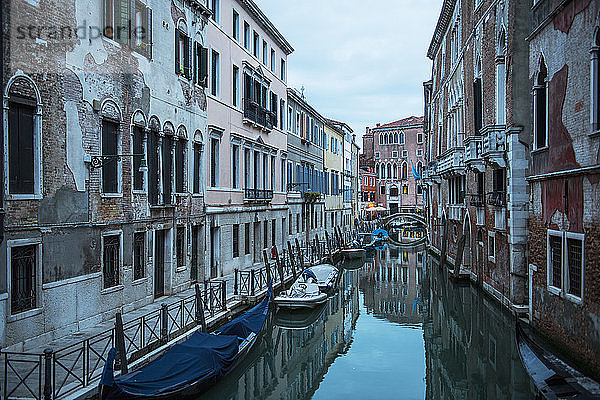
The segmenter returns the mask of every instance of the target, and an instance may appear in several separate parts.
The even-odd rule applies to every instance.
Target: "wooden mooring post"
[[[52,365],[53,351],[50,347],[44,350],[44,385],[43,392],[44,400],[51,400],[52,396]],[[6,385],[6,379],[5,382]]]
[[[281,287],[282,291],[285,286],[285,281],[283,267],[281,262],[279,258],[279,255],[278,250],[276,246],[274,246],[274,251],[275,255],[276,265],[279,275],[280,275]]]
[[[299,259],[300,260],[299,265],[301,269],[300,274],[304,269],[304,258],[302,254],[302,250],[301,250],[299,242],[297,238],[295,240],[297,252]]]
[[[115,346],[116,350],[115,365],[115,369],[120,369],[122,374],[126,374],[128,372],[127,357],[125,348],[125,344],[123,327],[122,316],[119,311],[115,316]]]
[[[266,274],[267,286],[270,281],[271,283],[271,273],[268,256],[267,251],[266,249],[263,249],[263,257],[266,270]]]
[[[204,306],[202,302],[202,297],[201,290],[199,284],[195,284],[195,304],[196,308],[195,315],[195,320],[197,324],[201,326],[202,332],[206,332],[206,324],[204,312]]]
[[[292,246],[290,241],[287,242],[288,248],[288,253],[289,261],[291,265],[292,273],[295,282],[296,278],[296,268]]]
[[[327,250],[331,264],[333,264],[333,258],[329,236],[327,231],[325,231],[325,234]]]

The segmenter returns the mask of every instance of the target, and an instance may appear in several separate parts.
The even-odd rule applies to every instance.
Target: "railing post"
[[[126,374],[128,371],[126,350],[125,347],[124,335],[122,317],[121,312],[117,312],[115,316],[115,346],[117,350],[115,360],[115,369],[121,369],[122,374]]]
[[[43,392],[44,400],[52,400],[52,365],[53,351],[50,347],[44,350],[44,385]],[[8,382],[4,382],[5,386]]]
[[[236,269],[234,269],[234,295],[238,295],[238,277],[239,271],[236,267]]]
[[[195,300],[196,308],[195,319],[197,324],[201,326],[202,332],[206,332],[206,325],[204,312],[204,308],[202,302],[202,297],[200,288],[199,284],[195,284]]]
[[[161,329],[160,333],[161,337],[161,341],[164,343],[168,342],[168,307],[166,303],[162,303],[161,306]]]
[[[285,285],[285,281],[283,268],[281,263],[279,257],[278,251],[276,245],[274,248],[276,263],[277,269],[279,273],[281,282],[281,288],[283,289]]]
[[[301,269],[301,273],[304,269],[304,259],[300,246],[298,239],[296,238],[295,240],[298,257],[300,261],[299,260],[299,265]]]
[[[226,310],[227,309],[226,302],[226,283],[223,279],[223,281],[221,281],[221,286],[222,306],[222,310]]]
[[[271,280],[271,274],[268,256],[266,249],[263,249],[263,254],[264,264],[266,269],[266,273],[267,285]]]
[[[208,282],[205,278],[204,283],[204,304],[206,308],[209,308],[209,301],[208,297],[209,293],[208,294],[209,286],[209,280]]]
[[[255,294],[255,271],[253,268],[250,272],[250,279],[251,277],[250,286],[251,284],[250,292],[251,296],[254,296]]]

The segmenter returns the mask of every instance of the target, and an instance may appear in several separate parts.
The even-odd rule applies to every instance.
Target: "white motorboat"
[[[326,293],[322,293],[319,288],[316,278],[311,274],[305,274],[303,273],[294,283],[289,290],[281,292],[279,296],[275,297],[274,301],[277,306],[284,308],[313,308],[326,302],[328,297]]]
[[[320,290],[325,292],[333,289],[337,282],[337,279],[339,272],[337,268],[330,264],[320,264],[315,266],[308,268],[303,271],[302,275],[308,275],[314,277],[318,286]]]

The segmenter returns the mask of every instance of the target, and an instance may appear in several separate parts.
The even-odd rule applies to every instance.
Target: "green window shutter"
[[[199,80],[202,85],[206,87],[208,86],[208,49],[204,47],[200,47],[200,76]]]
[[[179,39],[179,31],[177,28],[175,31],[175,71],[176,75],[180,75],[180,64],[179,60],[180,60]]]

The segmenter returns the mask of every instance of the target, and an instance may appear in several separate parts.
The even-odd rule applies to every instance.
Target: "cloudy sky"
[[[255,0],[260,7],[296,50],[288,59],[288,86],[299,89],[304,85],[306,98],[323,116],[347,122],[360,137],[367,126],[374,126],[376,122],[385,123],[413,115],[423,115],[423,94],[422,83],[429,79],[431,65],[426,55],[443,0],[288,0]]]

